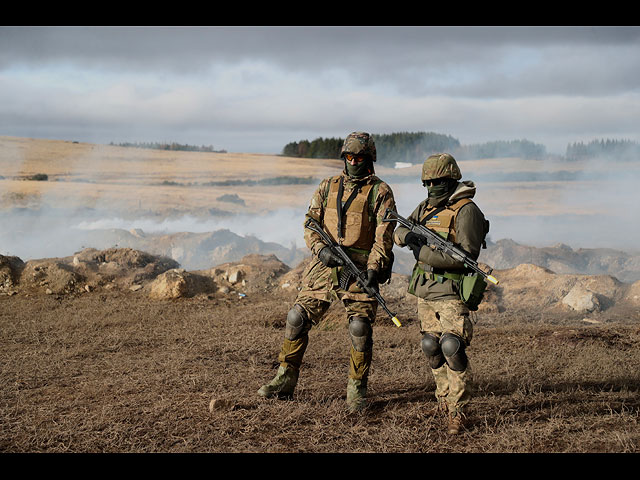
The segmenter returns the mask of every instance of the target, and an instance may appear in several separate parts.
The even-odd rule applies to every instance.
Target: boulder
[[[579,283],[578,282],[562,300],[562,304],[566,305],[578,312],[588,313],[600,310],[600,302],[596,294]]]
[[[171,269],[159,275],[149,286],[149,297],[156,299],[172,299],[192,297],[198,294],[205,293],[214,293],[216,289],[215,282],[210,277],[196,273],[188,272],[183,269]]]

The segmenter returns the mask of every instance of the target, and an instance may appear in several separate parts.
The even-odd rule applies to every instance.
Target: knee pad
[[[285,337],[289,340],[294,340],[298,338],[307,331],[307,326],[309,322],[307,314],[303,308],[296,304],[288,311],[285,330]]]
[[[444,333],[441,337],[440,342],[440,346],[448,365],[452,370],[460,372],[465,370],[467,366],[468,360],[465,350],[465,342],[459,336],[449,333]]]
[[[428,360],[429,364],[432,369],[436,369],[441,367],[445,363],[445,359],[443,355],[441,347],[437,337],[429,333],[424,333],[421,342],[421,347],[423,352],[426,356]]]
[[[373,343],[372,338],[372,328],[368,319],[356,316],[353,316],[349,322],[349,332],[354,349],[359,352],[367,351],[371,349]]]

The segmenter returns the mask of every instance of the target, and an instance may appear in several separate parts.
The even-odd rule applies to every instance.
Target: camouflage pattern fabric
[[[448,178],[456,180],[460,180],[462,177],[461,172],[453,156],[446,153],[439,154],[435,154],[428,157],[423,164],[422,173],[422,181],[433,179]]]
[[[368,297],[359,287],[355,281],[350,284],[347,291],[342,289],[332,281],[332,269],[325,266],[315,257],[304,272],[304,283],[294,303],[302,307],[306,312],[311,322],[308,329],[319,322],[334,301],[340,300],[345,308],[347,319],[356,316],[369,319],[370,324],[374,323],[378,307],[377,301]],[[371,363],[371,351],[365,352],[358,352],[351,346],[349,366],[349,378],[366,381]],[[281,365],[285,366],[287,364],[299,368],[306,345],[295,354],[287,356],[283,349],[280,356]],[[293,364],[291,360],[291,356],[295,359]]]
[[[463,339],[468,347],[473,335],[473,325],[469,317],[469,310],[461,300],[426,300],[418,298],[418,318],[420,322],[421,333],[430,333],[439,338],[443,333],[448,332],[457,335]],[[450,369],[446,363],[439,368],[431,370],[436,384],[436,390],[435,395],[437,400],[446,402],[449,412],[453,414],[463,410],[464,406],[468,403],[472,395],[472,377],[470,361],[463,372],[458,372]]]
[[[345,290],[340,287],[338,281],[342,268],[327,268],[317,257],[320,250],[326,246],[318,234],[305,228],[304,239],[314,256],[302,274],[302,286],[294,303],[303,308],[311,321],[301,339],[291,342],[284,342],[279,358],[282,366],[300,367],[308,342],[307,331],[319,322],[334,301],[340,300],[345,308],[347,319],[356,316],[369,319],[370,324],[374,323],[378,307],[377,301],[366,294],[353,278]],[[382,220],[386,208],[396,209],[392,191],[386,183],[380,182],[372,204],[374,208],[372,213],[375,220],[375,234],[370,253],[358,252],[349,252],[353,261],[361,270],[370,269],[379,271],[390,263],[390,254],[393,247],[393,224]],[[349,377],[366,383],[371,362],[371,352],[358,352],[351,346]],[[322,181],[311,199],[309,208],[305,218],[311,217],[322,223],[330,178]],[[345,191],[346,196],[360,183],[376,183],[380,180],[373,174],[356,182],[343,172]]]
[[[377,158],[375,143],[371,135],[365,132],[353,132],[346,137],[346,138],[341,149],[341,158],[344,153],[350,153],[356,155],[369,155],[374,163]]]
[[[393,238],[394,222],[381,222],[387,208],[397,211],[393,194],[390,187],[373,174],[366,177],[356,182],[343,171],[344,185],[344,195],[348,196],[359,184],[380,182],[378,186],[377,194],[373,200],[375,223],[375,236],[369,255],[361,255],[354,253],[352,259],[360,268],[381,271],[390,261],[390,256],[393,246]],[[329,183],[333,177],[322,180],[311,199],[309,208],[304,220],[306,223],[307,217],[311,217],[323,224],[324,213],[327,200],[326,196],[329,189]],[[304,237],[307,246],[315,257],[325,245],[318,233],[305,228]],[[311,277],[321,276],[326,272],[315,271],[310,273]],[[365,293],[352,298],[356,299],[366,297]],[[317,281],[311,278],[313,284],[318,285]]]

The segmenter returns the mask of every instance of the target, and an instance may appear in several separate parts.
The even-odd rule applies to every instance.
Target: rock
[[[231,400],[227,399],[217,398],[211,398],[209,405],[209,411],[212,412],[216,410],[228,410],[233,408],[234,404]]]
[[[184,275],[184,270],[176,269],[172,269],[158,276],[151,284],[151,288],[149,296],[156,299],[173,299],[186,296],[188,292],[187,282]]]
[[[579,283],[578,282],[562,300],[562,304],[566,305],[579,312],[592,312],[600,309],[600,303],[595,293],[589,290]]]
[[[241,282],[244,278],[246,274],[243,270],[241,270],[242,265],[238,265],[237,267],[231,268],[227,278],[228,278],[229,283],[234,284]]]
[[[149,297],[157,299],[173,299],[185,297],[192,297],[197,294],[204,293],[213,293],[216,289],[215,283],[211,277],[193,272],[188,272],[183,269],[172,269],[159,275],[151,284]]]

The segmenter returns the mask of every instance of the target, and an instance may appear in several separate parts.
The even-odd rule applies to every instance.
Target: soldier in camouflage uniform
[[[466,417],[463,410],[472,396],[471,366],[465,349],[469,346],[473,333],[473,325],[469,317],[469,309],[459,296],[460,274],[468,273],[463,264],[444,253],[437,251],[422,243],[421,238],[400,224],[393,235],[396,245],[409,247],[416,259],[409,286],[409,292],[418,297],[418,315],[422,337],[421,346],[426,356],[436,383],[436,407],[432,413],[447,414],[449,421],[449,433],[456,434],[463,428]],[[420,203],[407,219],[419,222],[465,250],[474,260],[478,257],[488,229],[488,224],[479,208],[472,200],[477,189],[472,181],[460,182],[461,172],[454,158],[446,153],[429,156],[423,164],[422,175],[423,184],[428,190],[428,198]]]
[[[352,412],[366,407],[367,382],[372,358],[373,325],[378,305],[376,299],[367,296],[353,278],[347,285],[340,285],[342,260],[327,247],[317,233],[305,228],[304,240],[314,256],[303,274],[302,288],[287,316],[284,339],[278,358],[280,365],[274,379],[259,389],[258,394],[263,397],[291,397],[296,386],[304,354],[309,341],[308,333],[313,324],[317,324],[334,300],[340,300],[345,307],[351,344],[347,392],[347,405]],[[376,288],[390,278],[393,259],[393,223],[381,222],[387,207],[395,211],[395,202],[391,188],[374,174],[373,164],[376,160],[375,142],[366,132],[352,132],[345,140],[340,153],[345,163],[344,173],[323,180],[312,197],[305,221],[310,217],[318,221],[333,240],[343,247],[360,270],[367,272],[367,286]]]

